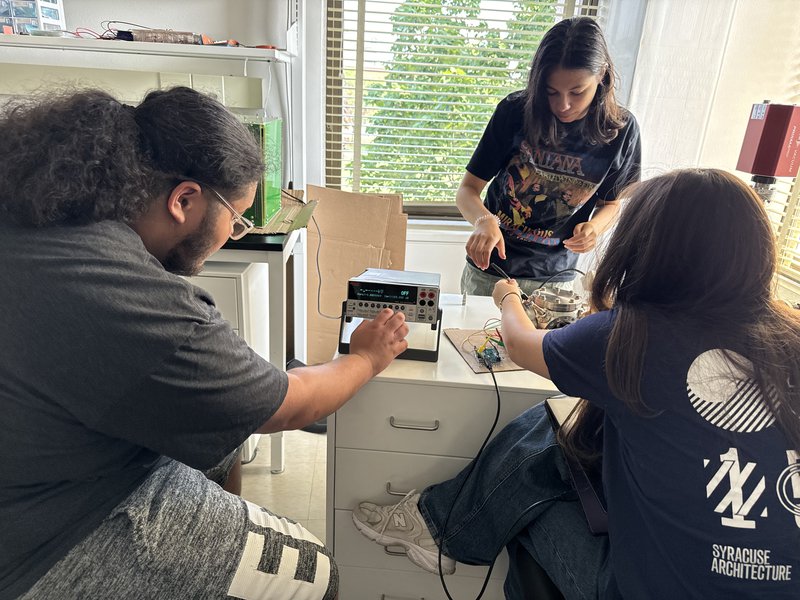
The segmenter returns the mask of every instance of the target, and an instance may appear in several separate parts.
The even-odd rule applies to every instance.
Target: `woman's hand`
[[[491,254],[496,246],[500,259],[506,259],[504,240],[498,223],[495,217],[490,217],[482,220],[477,224],[466,245],[466,251],[468,256],[478,268],[484,270],[489,267]]]
[[[573,252],[580,253],[585,253],[590,251],[595,248],[597,241],[598,234],[594,226],[590,221],[577,224],[573,232],[573,236],[563,242],[566,248]]]
[[[384,370],[395,357],[406,349],[408,344],[405,339],[409,331],[408,326],[405,322],[405,315],[387,308],[381,311],[374,319],[361,323],[352,333],[350,343],[350,353],[359,355],[367,359],[372,366],[374,376]]]
[[[495,285],[492,296],[497,307],[501,310],[504,297],[505,298],[510,294],[516,294],[521,299],[521,291],[515,279],[500,279]]]

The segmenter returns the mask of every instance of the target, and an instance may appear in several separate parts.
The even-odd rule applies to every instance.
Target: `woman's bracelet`
[[[497,222],[498,226],[500,225],[500,220],[498,216],[492,213],[487,213],[480,216],[473,222],[473,226],[476,227],[484,220],[493,219]]]
[[[522,299],[520,292],[512,291],[508,292],[503,296],[498,304],[498,306],[501,312],[502,312],[503,301],[510,295],[514,295],[519,297],[521,301]]]

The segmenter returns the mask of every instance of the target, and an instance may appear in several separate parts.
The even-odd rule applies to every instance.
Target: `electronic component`
[[[775,104],[766,101],[752,106],[736,169],[752,174],[753,189],[765,201],[770,201],[777,177],[796,177],[800,163],[800,106]]]
[[[570,290],[556,288],[544,287],[533,291],[530,298],[522,303],[528,316],[536,327],[540,329],[556,329],[572,323],[588,312],[588,305],[582,296]]]
[[[476,354],[478,354],[479,359],[486,367],[491,369],[493,365],[499,363],[501,360],[498,350],[491,346],[487,346],[481,351],[476,350]]]
[[[440,278],[440,274],[372,268],[349,280],[344,317],[349,320],[355,317],[371,319],[385,308],[404,313],[408,322],[428,323],[434,326],[437,322]]]

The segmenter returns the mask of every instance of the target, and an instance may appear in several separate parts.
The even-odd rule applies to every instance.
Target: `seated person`
[[[223,319],[208,294],[178,275],[192,275],[231,237],[240,238],[253,227],[241,214],[251,206],[264,166],[262,152],[248,129],[220,103],[190,88],[150,92],[137,107],[124,105],[104,92],[91,90],[11,103],[0,112],[0,412],[0,598],[33,600],[75,598],[187,599],[210,598],[333,599],[338,591],[338,572],[329,550],[302,526],[224,491],[200,472],[220,464],[252,434],[301,428],[336,410],[406,347],[404,317],[386,310],[354,331],[350,353],[326,364],[283,372],[256,354]]]
[[[718,598],[800,598],[800,314],[772,297],[777,254],[770,221],[759,197],[739,179],[721,170],[679,170],[634,186],[593,281],[592,300],[597,312],[558,330],[537,330],[525,314],[515,280],[498,281],[493,296],[502,313],[503,340],[513,362],[553,381],[561,391],[589,402],[569,433],[591,440],[602,423],[602,482],[608,506],[608,535],[592,536],[566,474],[564,454],[541,405],[526,411],[497,434],[478,459],[453,479],[432,486],[390,507],[362,501],[352,514],[358,530],[382,545],[403,545],[414,564],[433,572],[453,573],[456,562],[490,565],[505,545],[514,557],[521,546],[542,566],[566,598],[685,599]],[[526,599],[525,591],[515,586],[514,562],[504,588],[508,599]],[[582,459],[573,443],[562,446],[573,458]]]

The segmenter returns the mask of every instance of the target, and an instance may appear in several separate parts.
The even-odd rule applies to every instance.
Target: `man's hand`
[[[492,218],[487,218],[479,223],[475,228],[466,245],[466,251],[468,256],[478,268],[484,270],[489,267],[491,254],[494,248],[497,247],[499,257],[504,260],[506,259],[504,240],[496,219]]]
[[[573,236],[563,242],[565,247],[573,252],[580,253],[585,253],[595,248],[598,236],[594,226],[590,221],[577,224],[573,232]]]
[[[358,355],[368,360],[372,366],[374,376],[384,370],[394,358],[406,349],[408,344],[405,339],[409,331],[408,326],[405,322],[405,315],[387,308],[381,311],[374,319],[361,323],[352,333],[350,343],[350,353]]]

